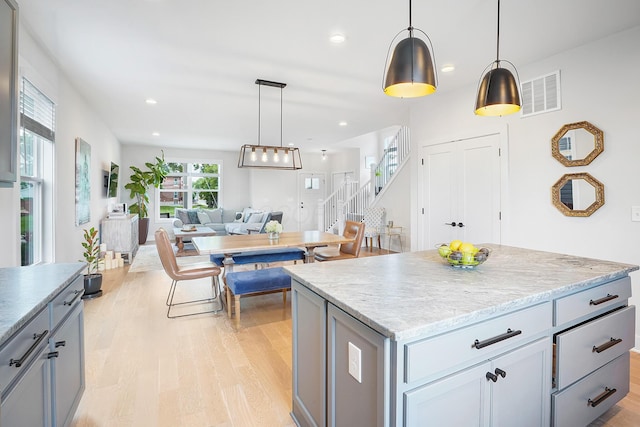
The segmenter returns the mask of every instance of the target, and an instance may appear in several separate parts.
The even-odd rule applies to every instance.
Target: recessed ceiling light
[[[335,44],[340,44],[344,42],[345,42],[346,38],[343,34],[337,33],[330,35],[330,41]]]
[[[343,126],[341,127],[347,126],[348,123],[345,121],[341,121],[340,123],[339,121],[339,126]]]
[[[445,73],[451,72],[455,70],[455,66],[451,64],[445,64],[441,69],[442,72]]]
[[[149,98],[145,100],[145,103],[149,105],[156,105],[157,103],[157,101],[155,99]]]
[[[160,133],[158,132],[154,132],[153,131],[152,136],[156,137],[160,136]]]

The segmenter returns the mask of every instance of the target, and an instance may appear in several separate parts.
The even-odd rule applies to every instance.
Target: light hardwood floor
[[[85,301],[86,390],[73,422],[72,427],[155,426],[187,427],[214,426],[294,426],[289,414],[291,405],[291,314],[289,299],[283,307],[281,293],[242,299],[242,322],[237,326],[222,313],[167,320],[165,301],[170,282],[163,270],[129,273],[127,267],[104,272],[103,297]],[[623,401],[604,415],[592,425],[628,427],[640,425],[640,355],[632,354],[631,391]],[[209,290],[207,282],[192,281],[178,287],[191,293]],[[361,254],[366,256],[379,254],[363,250]]]

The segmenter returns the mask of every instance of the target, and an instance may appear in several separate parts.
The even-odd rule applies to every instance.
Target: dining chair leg
[[[218,286],[217,276],[213,276],[212,280],[214,284],[213,287],[214,296],[210,298],[199,299],[175,303],[173,301],[178,281],[174,280],[172,283],[167,300],[167,304],[168,308],[167,313],[167,318],[177,318],[209,313],[218,313],[224,309],[224,305],[220,293],[216,290]],[[179,305],[202,303],[215,303],[216,301],[220,304],[220,308],[216,309],[199,311],[180,315],[172,315],[171,312],[172,308]]]

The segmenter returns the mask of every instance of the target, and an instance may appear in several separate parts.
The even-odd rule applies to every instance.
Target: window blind
[[[55,141],[55,104],[24,77],[22,80],[22,89],[20,97],[20,114],[21,126],[26,129],[52,142]]]

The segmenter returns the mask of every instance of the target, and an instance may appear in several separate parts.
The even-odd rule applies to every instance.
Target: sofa
[[[174,227],[180,227],[191,225],[199,225],[208,227],[216,231],[216,235],[239,234],[247,234],[250,232],[264,232],[264,227],[266,223],[272,219],[282,221],[282,212],[272,212],[249,208],[237,209],[203,209],[199,208],[193,209],[176,208],[175,213]]]

